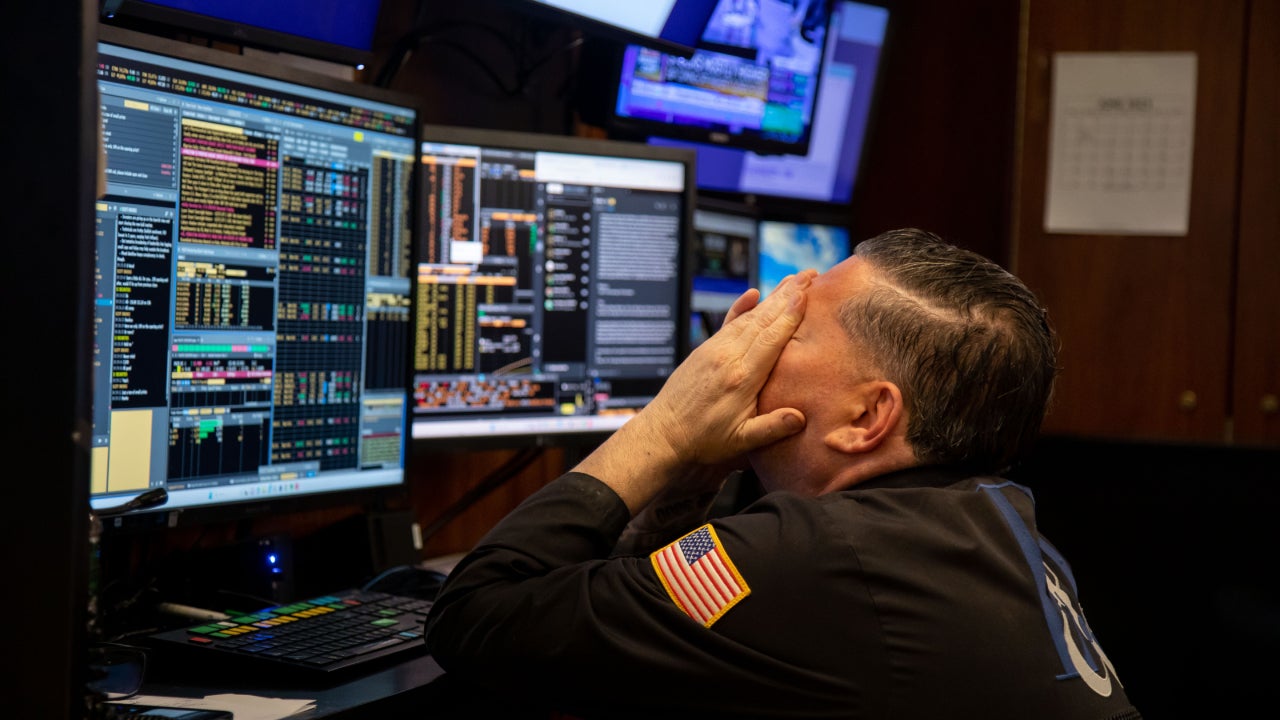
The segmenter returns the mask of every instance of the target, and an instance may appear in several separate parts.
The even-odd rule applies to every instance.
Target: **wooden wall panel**
[[[1019,0],[917,0],[897,3],[885,58],[879,103],[869,127],[863,165],[850,212],[854,238],[863,239],[887,230],[910,226],[929,230],[1001,263],[1007,262],[1016,106]]]
[[[423,557],[429,558],[469,550],[504,516],[525,498],[567,469],[569,453],[563,448],[547,448],[531,463],[513,477],[476,501],[424,540]],[[425,532],[450,511],[454,505],[517,454],[517,450],[489,450],[480,452],[454,453],[414,453],[410,464],[412,508],[416,519]]]
[[[1153,0],[1025,0],[1025,51],[1015,209],[1013,267],[1044,300],[1062,339],[1062,370],[1057,401],[1045,424],[1046,432],[1123,439],[1222,442],[1226,433],[1242,61],[1246,0],[1191,0],[1174,4]],[[1064,51],[1192,51],[1198,56],[1197,89],[1189,233],[1182,237],[1047,234],[1043,229],[1052,89],[1051,66],[1053,53]],[[1187,392],[1194,393],[1194,407],[1181,405]]]
[[[1239,253],[1237,289],[1233,418],[1236,443],[1280,447],[1280,338],[1280,0],[1252,0],[1248,29],[1240,198]]]

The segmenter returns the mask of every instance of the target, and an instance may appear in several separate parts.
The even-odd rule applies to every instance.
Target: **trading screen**
[[[680,358],[685,282],[682,267],[682,243],[687,224],[691,154],[683,154],[684,162],[661,158],[645,145],[628,146],[638,157],[535,149],[538,139],[522,134],[520,146],[423,140],[421,158],[424,229],[416,289],[413,401],[415,438],[586,432],[614,429],[650,400]]]
[[[403,482],[404,465],[412,204],[416,117],[413,108],[241,72],[205,62],[102,43],[97,67],[108,190],[97,204],[93,459],[94,503],[114,503],[153,487],[167,487],[170,509]]]

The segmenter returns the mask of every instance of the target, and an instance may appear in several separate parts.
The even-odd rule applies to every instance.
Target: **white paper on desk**
[[[1163,235],[1186,235],[1188,226],[1196,85],[1197,55],[1186,52],[1150,53],[1063,52],[1054,54],[1051,130],[1045,213],[1045,232]]]
[[[223,710],[232,712],[234,720],[279,720],[313,708],[315,704],[315,700],[271,698],[244,694],[219,694],[196,698],[174,697],[148,695],[139,695],[115,702],[170,707],[213,710]]]

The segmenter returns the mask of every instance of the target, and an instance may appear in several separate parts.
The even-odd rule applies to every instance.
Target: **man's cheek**
[[[760,414],[767,413],[778,408],[788,406],[785,400],[785,393],[781,382],[775,376],[776,370],[768,377],[757,397],[757,409]]]

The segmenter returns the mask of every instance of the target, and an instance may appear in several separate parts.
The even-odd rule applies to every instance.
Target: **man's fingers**
[[[770,367],[801,323],[806,307],[806,292],[815,273],[806,270],[792,282],[776,291],[753,311],[744,326],[739,342],[743,344],[742,352],[748,364],[767,363]]]
[[[739,316],[749,311],[759,303],[760,297],[760,291],[755,288],[749,288],[733,302],[722,323],[721,328],[726,326]]]
[[[780,408],[769,413],[752,418],[743,423],[740,428],[741,440],[745,448],[756,448],[766,446],[802,431],[805,424],[805,417],[799,410],[792,408]]]
[[[785,276],[775,287],[769,299],[762,299],[759,289],[751,287],[736,299],[727,313],[721,327],[726,329],[737,318],[766,304],[771,301],[775,303],[784,298],[793,287],[807,288],[817,274],[816,270],[806,269],[798,273]]]
[[[754,290],[746,292],[734,303],[732,320],[699,347],[674,372],[656,398],[641,412],[639,420],[627,424],[629,437],[646,428],[670,450],[670,456],[684,463],[715,464],[740,456],[751,449],[801,431],[805,418],[797,409],[781,409],[762,417],[757,416],[757,397],[777,359],[804,317],[806,291],[816,272],[808,269],[784,282],[762,302]]]

